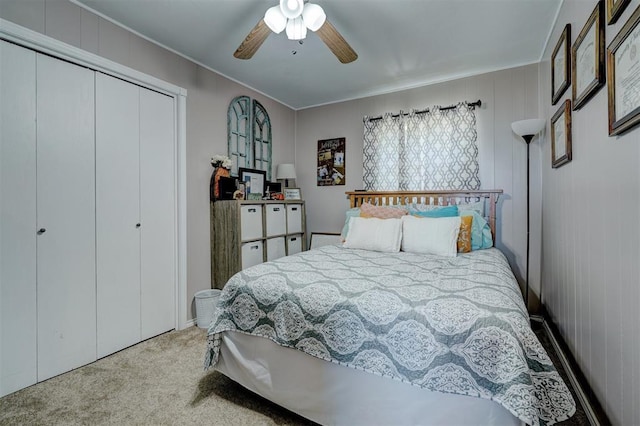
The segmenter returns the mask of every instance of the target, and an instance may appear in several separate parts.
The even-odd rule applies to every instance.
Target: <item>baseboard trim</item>
[[[590,425],[595,426],[609,425],[611,424],[600,405],[597,401],[585,378],[572,355],[568,351],[567,345],[558,334],[557,329],[550,319],[540,316],[531,316],[531,320],[541,322],[544,330],[549,338],[568,377],[571,385],[575,391],[578,399],[584,410]]]

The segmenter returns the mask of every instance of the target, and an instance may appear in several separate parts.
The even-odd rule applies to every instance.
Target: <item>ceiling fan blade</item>
[[[358,58],[357,54],[346,41],[333,25],[326,19],[324,23],[316,32],[316,33],[335,55],[341,63],[349,63],[354,61]]]
[[[269,28],[262,18],[249,33],[234,53],[233,56],[239,59],[250,59],[267,38],[271,32]]]

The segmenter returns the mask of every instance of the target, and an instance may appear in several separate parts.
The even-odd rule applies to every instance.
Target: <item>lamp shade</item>
[[[301,16],[293,19],[289,19],[286,26],[286,32],[288,40],[301,40],[306,37],[307,29],[305,25]]]
[[[285,17],[289,19],[293,19],[298,17],[302,14],[304,6],[304,0],[280,0],[280,8],[282,13]]]
[[[265,23],[274,33],[278,34],[282,32],[285,28],[287,23],[287,18],[283,15],[279,6],[274,6],[266,10],[264,18]]]
[[[305,26],[310,30],[315,32],[323,25],[326,19],[326,15],[323,9],[319,5],[315,4],[307,3],[304,7],[302,14],[302,16]]]
[[[528,119],[511,123],[511,126],[514,132],[520,136],[532,136],[538,134],[545,126],[545,120],[541,119]]]
[[[284,163],[286,164],[280,164],[277,166],[276,175],[276,179],[296,179],[296,174],[294,164]]]

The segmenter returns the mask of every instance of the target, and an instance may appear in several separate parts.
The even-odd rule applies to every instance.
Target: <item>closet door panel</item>
[[[176,278],[175,261],[176,257],[175,226],[175,160],[174,147],[175,131],[174,106],[172,98],[147,89],[140,88],[140,183],[141,205],[141,319],[142,340],[175,328],[175,287]]]
[[[36,339],[36,172],[36,54],[32,51],[0,40],[0,113],[0,397],[35,383],[37,378]]]
[[[97,323],[97,356],[102,357],[140,341],[140,234],[137,225],[140,221],[139,208],[139,86],[96,72],[96,213]]]
[[[38,381],[43,380],[96,359],[95,226],[95,213],[94,72],[38,53],[37,63],[37,227],[46,231],[40,234],[37,241]]]

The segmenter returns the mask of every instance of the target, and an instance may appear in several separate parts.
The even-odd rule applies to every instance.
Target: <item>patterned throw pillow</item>
[[[472,247],[472,228],[473,216],[462,216],[461,219],[460,229],[457,242],[457,251],[460,253],[467,253],[471,251]]]
[[[408,213],[406,209],[398,207],[384,206],[375,206],[365,201],[360,207],[360,217],[371,218],[387,219],[394,218],[400,218]]]
[[[440,207],[433,209],[425,211],[413,211],[409,210],[410,214],[421,217],[429,217],[433,218],[444,217],[453,217],[459,215],[458,207],[455,205]]]

